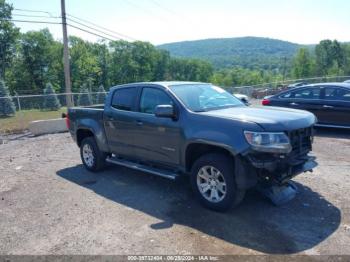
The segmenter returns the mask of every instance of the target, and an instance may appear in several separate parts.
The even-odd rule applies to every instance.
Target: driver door
[[[157,105],[173,105],[175,108],[175,103],[168,93],[167,93],[162,89],[155,87],[143,87],[140,98],[136,122],[138,126],[138,129],[134,136],[135,154],[138,159],[150,162],[161,163],[170,166],[175,166],[179,164],[180,160],[180,152],[179,147],[181,136],[181,131],[179,121],[169,118],[160,118],[155,116],[154,111]]]

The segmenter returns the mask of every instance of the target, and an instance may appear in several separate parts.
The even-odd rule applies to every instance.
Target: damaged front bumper
[[[297,175],[304,172],[311,172],[318,164],[316,161],[316,157],[305,154],[297,157],[287,157],[283,155],[275,156],[277,155],[248,155],[247,157],[249,161],[259,174],[258,175],[263,177],[264,179],[276,182],[282,184]]]
[[[249,155],[244,159],[235,162],[240,165],[235,167],[237,173],[236,180],[239,187],[248,188],[255,186],[256,189],[266,197],[270,199],[275,205],[281,205],[289,201],[294,198],[297,192],[297,185],[290,180],[292,178],[301,173],[311,171],[318,165],[314,156],[305,155],[293,158],[289,157],[273,155],[260,155]]]
[[[312,172],[314,168],[318,165],[314,156],[307,155],[308,151],[306,154],[296,157],[289,154],[289,158],[285,155],[263,154],[254,154],[254,153],[243,156],[239,156],[235,158],[235,175],[238,188],[243,189],[248,189],[257,185],[270,186],[281,186],[287,183],[295,176],[304,172]]]

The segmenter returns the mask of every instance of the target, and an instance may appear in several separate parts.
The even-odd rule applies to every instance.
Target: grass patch
[[[67,112],[67,108],[63,106],[60,110],[56,111],[51,111],[31,110],[27,110],[17,111],[15,116],[11,117],[4,118],[0,118],[0,133],[5,134],[15,133],[19,133],[27,129],[28,129],[30,121],[40,120],[44,120],[51,119],[60,118],[63,112]]]

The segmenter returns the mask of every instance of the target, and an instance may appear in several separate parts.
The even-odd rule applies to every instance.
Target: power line
[[[37,18],[48,18],[52,19],[50,18],[57,19],[62,17],[56,16],[52,16],[48,17],[50,16],[38,15],[33,15],[19,14],[13,13],[12,16],[28,17]]]
[[[86,27],[93,30],[111,37],[115,38],[119,40],[125,38],[133,41],[137,41],[138,40],[134,38],[125,34],[120,33],[101,26],[92,22],[67,13],[67,15],[83,22],[94,26],[95,28],[89,26],[85,24],[78,22],[76,20],[67,17],[67,19],[82,26]],[[44,18],[62,18],[59,16],[55,16],[51,13],[47,11],[41,10],[24,9],[14,8],[14,10],[25,12],[38,13],[44,13],[50,15],[48,16],[31,15],[23,14],[12,14],[15,16],[31,17]],[[104,32],[107,31],[114,34],[114,35]],[[100,30],[96,28],[99,28],[105,30],[104,31]],[[89,30],[84,30],[87,31]]]
[[[104,39],[106,39],[112,41],[116,41],[116,39],[112,39],[107,37],[105,37],[99,34],[92,32],[88,30],[86,30],[77,26],[75,26],[71,24],[66,23],[68,24],[67,25],[71,27],[87,33],[100,37]]]
[[[7,21],[16,22],[31,23],[35,23],[50,24],[61,24],[63,23],[57,22],[44,21],[30,20],[25,20],[9,19],[1,19],[0,21]]]
[[[159,3],[158,1],[154,0],[148,0],[158,7],[171,14],[174,16],[178,17],[182,20],[179,21],[182,22],[189,24],[196,30],[202,30],[200,25],[196,23],[192,20],[186,16],[180,13],[176,12],[173,10]],[[187,21],[184,21],[185,20]]]
[[[171,9],[166,7],[155,0],[148,0],[150,1],[156,6],[177,18],[177,22],[183,23],[186,27],[186,28],[190,25],[195,31],[199,30],[202,31],[202,28],[198,24],[193,22],[192,20],[180,13],[178,13]],[[173,19],[171,19],[171,23],[168,15],[164,13],[165,17],[161,16],[157,13],[152,10],[154,9],[144,8],[144,7],[134,3],[133,1],[129,0],[124,0],[124,3],[126,3],[143,11],[153,17],[155,17],[163,21],[169,25],[172,29],[173,33],[178,34],[176,35],[180,36],[180,33],[176,32],[175,32],[174,28]],[[176,24],[175,26],[176,30],[181,28],[176,27]],[[183,31],[181,30],[181,35],[183,35]],[[192,30],[191,33],[192,35]]]
[[[154,12],[150,9],[145,8],[142,6],[138,5],[133,2],[129,0],[124,0],[124,3],[130,4],[129,5],[137,8],[148,14],[152,17],[155,17],[164,22],[170,25],[170,26],[172,25],[169,21],[169,19],[165,19],[164,17],[160,16],[156,13]]]
[[[27,20],[8,19],[7,19],[1,19],[0,21],[8,21],[15,22],[32,23],[50,24],[60,25],[63,23],[59,22],[55,22],[45,21]],[[100,37],[104,39],[112,41],[116,41],[116,39],[114,39],[107,37],[104,36],[90,31],[79,27],[71,24],[66,24],[71,27],[87,33]]]
[[[75,23],[85,27],[93,30],[106,35],[117,39],[120,40],[122,39],[119,37],[114,36],[116,35],[112,35],[108,33],[105,33],[105,32],[98,29],[93,28],[82,23],[78,22],[75,20],[68,17],[67,16],[67,20],[68,20]]]
[[[172,10],[167,8],[168,7],[163,6],[158,2],[154,0],[150,0],[153,4],[166,11],[169,13],[174,14],[172,15],[178,16],[182,18],[184,18],[183,16],[178,14]]]
[[[67,13],[67,15],[81,21],[102,29],[111,33],[118,35],[123,38],[129,38],[131,40],[136,41],[138,40],[130,36],[117,32],[101,26],[85,19],[83,19],[73,15]]]
[[[56,17],[52,15],[53,14],[47,11],[39,10],[24,9],[14,8],[13,10],[25,12],[40,13],[45,13],[49,15],[51,17]]]

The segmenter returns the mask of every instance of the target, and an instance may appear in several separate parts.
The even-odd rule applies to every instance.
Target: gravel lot
[[[276,207],[253,190],[249,192],[241,205],[227,213],[217,213],[201,208],[194,199],[186,179],[175,182],[116,166],[111,166],[105,171],[98,174],[89,173],[82,167],[77,147],[67,133],[34,137],[25,136],[0,145],[0,254],[258,254],[262,253],[273,254],[350,254],[350,132],[326,130],[319,130],[315,141],[314,150],[320,166],[313,172],[300,175],[295,180],[300,190],[296,198],[284,206]]]

